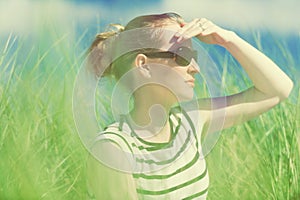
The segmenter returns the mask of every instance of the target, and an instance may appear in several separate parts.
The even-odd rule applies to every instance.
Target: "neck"
[[[133,127],[135,131],[138,135],[146,140],[157,142],[165,142],[169,141],[170,137],[170,127],[168,117],[169,119],[169,113],[172,106],[177,101],[174,101],[174,97],[172,95],[168,95],[165,91],[161,92],[156,88],[154,93],[151,89],[151,86],[147,87],[146,86],[142,89],[138,89],[134,94],[135,104],[134,109],[130,113],[130,122]]]

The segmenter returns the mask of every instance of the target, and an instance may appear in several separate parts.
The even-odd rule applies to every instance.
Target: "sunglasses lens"
[[[184,58],[178,55],[176,55],[175,60],[176,63],[181,66],[185,66],[189,65],[191,61],[187,60],[185,59],[187,58]]]
[[[185,47],[181,47],[177,49],[176,54],[175,60],[177,64],[181,66],[185,66],[189,65],[192,59],[195,59],[193,60],[197,61],[197,52],[190,49],[191,48]]]
[[[188,66],[191,62],[192,58],[193,59],[197,62],[197,51],[191,49],[187,47],[180,47],[175,51],[177,52],[172,52],[168,51],[164,52],[152,52],[144,53],[145,55],[149,57],[160,58],[175,58],[175,62],[180,66]]]

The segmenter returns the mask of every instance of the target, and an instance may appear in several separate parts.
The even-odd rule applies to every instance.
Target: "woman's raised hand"
[[[201,41],[208,44],[215,44],[223,46],[230,39],[231,35],[232,32],[224,29],[216,25],[212,22],[211,21],[206,19],[207,18],[197,18],[192,21],[183,25],[175,35],[177,38],[178,36],[177,42],[179,42],[183,40],[189,39],[193,37],[196,37]]]

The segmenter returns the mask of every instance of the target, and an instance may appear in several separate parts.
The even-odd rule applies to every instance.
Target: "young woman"
[[[98,34],[90,49],[91,57],[97,61],[93,66],[92,70],[98,76],[111,76],[130,90],[134,101],[133,109],[120,115],[117,121],[109,126],[95,138],[95,144],[91,152],[100,156],[90,157],[87,164],[90,195],[97,199],[206,199],[209,185],[208,174],[201,146],[201,135],[208,135],[221,130],[244,122],[259,115],[273,107],[288,97],[293,87],[293,83],[285,73],[272,61],[233,32],[222,28],[204,18],[198,18],[186,23],[179,15],[172,13],[165,14],[140,16],[132,20],[123,28],[117,25],[121,32],[109,32]],[[226,48],[245,70],[253,83],[253,87],[234,95],[209,99],[197,99],[197,106],[193,106],[195,101],[189,104],[188,100],[192,100],[195,81],[194,75],[201,70],[196,62],[197,56],[191,46],[191,40],[194,37],[207,44],[216,44]],[[120,51],[112,60],[108,68],[103,69],[102,58],[105,52],[115,52]],[[128,41],[139,44],[139,48],[128,47]],[[114,42],[106,43],[110,37],[115,37]],[[124,33],[131,33],[119,40]],[[139,30],[138,34],[132,34],[134,30]],[[183,107],[181,102],[186,102]],[[126,51],[121,49],[127,47]]]

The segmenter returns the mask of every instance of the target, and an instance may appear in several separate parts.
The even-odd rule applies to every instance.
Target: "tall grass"
[[[86,185],[85,162],[87,153],[80,140],[76,131],[72,113],[72,94],[73,84],[85,50],[80,45],[85,38],[85,34],[75,37],[70,34],[60,34],[53,30],[41,30],[37,43],[27,44],[29,38],[12,35],[8,36],[0,49],[1,54],[0,61],[0,199],[86,199]],[[208,199],[300,199],[300,161],[299,157],[300,147],[300,99],[294,102],[287,100],[270,111],[255,119],[242,125],[224,131],[216,146],[207,158],[211,185]],[[224,70],[222,81],[232,86],[239,85],[233,77],[229,69],[233,62],[232,58],[224,59],[224,54],[216,54],[223,66],[228,66],[228,70]],[[277,42],[281,49],[289,58],[289,63],[294,64],[293,56],[284,42]],[[233,87],[226,92],[236,92],[241,88]],[[263,46],[262,42],[257,40],[255,46]],[[251,36],[254,42],[256,34]],[[109,106],[109,101],[103,108]],[[273,52],[268,52],[271,57]],[[299,90],[293,92],[298,94]]]
[[[285,41],[279,41],[270,34],[261,39],[260,32],[254,32],[250,37],[253,45],[275,60],[295,80],[295,87],[290,98],[263,115],[242,125],[228,129],[223,131],[218,143],[211,153],[207,158],[210,172],[211,184],[209,199],[300,199],[300,180],[299,176],[300,158],[300,92],[297,74],[299,74],[297,63],[292,56],[299,54],[299,47],[297,52],[292,52]],[[233,75],[237,71],[228,72],[229,70],[222,70],[229,73],[223,73],[223,80],[226,84],[228,93],[238,92],[240,84]],[[237,65],[231,58],[225,60],[224,66]],[[299,37],[296,41],[295,47],[300,44]],[[247,76],[244,76],[244,80],[247,86],[248,79]]]
[[[76,41],[70,41],[70,37],[54,35],[50,33],[39,40],[41,41],[28,49],[25,43],[25,39],[10,35],[2,51],[0,74],[1,80],[1,94],[0,114],[1,118],[0,127],[0,159],[0,199],[84,199],[85,195],[85,151],[77,135],[73,120],[71,107],[72,87],[80,59],[75,55]],[[17,58],[23,54],[27,54],[24,61]]]

